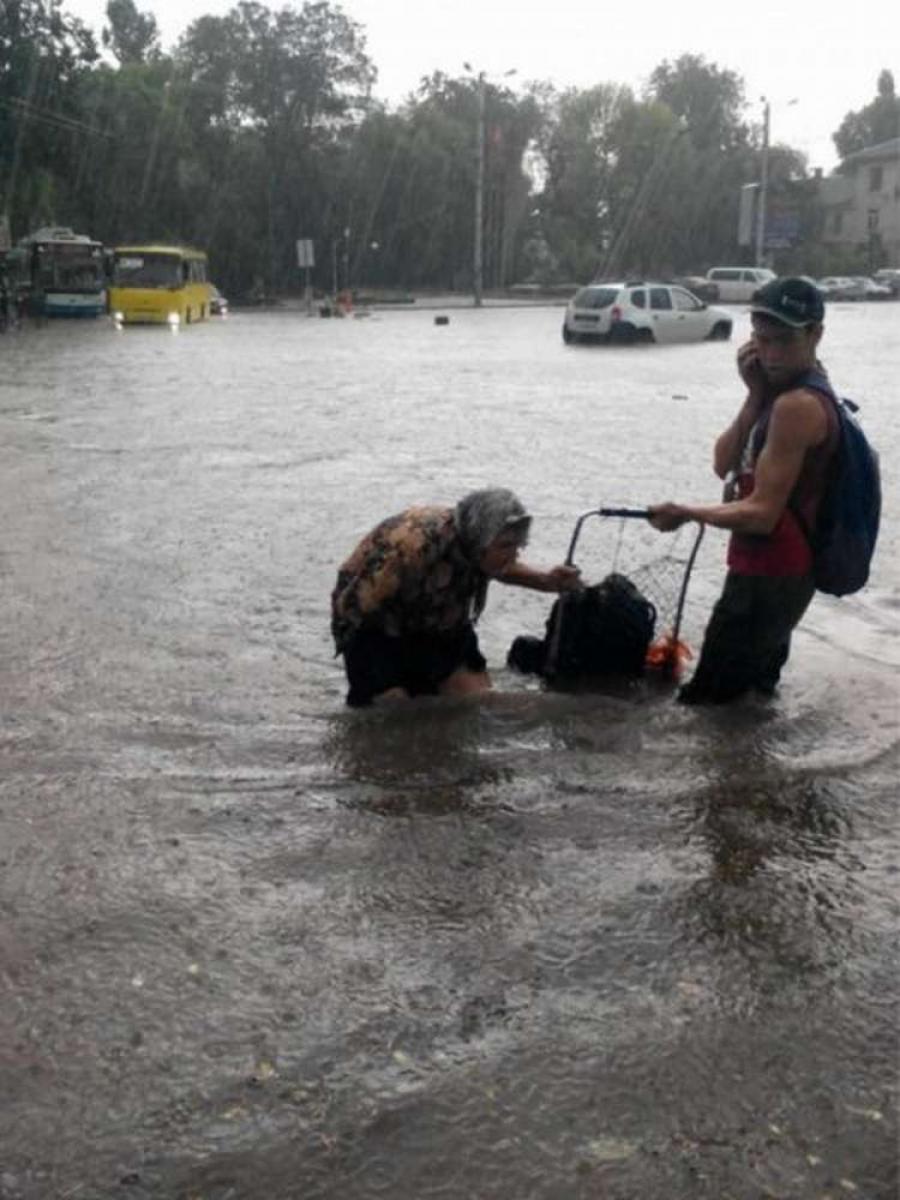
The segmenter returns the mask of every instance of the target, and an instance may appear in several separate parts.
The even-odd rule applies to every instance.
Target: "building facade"
[[[865,255],[869,271],[885,267],[900,267],[900,137],[867,148],[847,157],[833,174],[821,180],[819,195],[822,219],[821,236],[825,246],[839,247]]]

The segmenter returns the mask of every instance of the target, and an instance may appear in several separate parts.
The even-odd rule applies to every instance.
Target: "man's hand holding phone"
[[[766,378],[759,360],[754,342],[750,340],[742,345],[737,352],[737,366],[739,374],[750,391],[763,393],[766,388]]]

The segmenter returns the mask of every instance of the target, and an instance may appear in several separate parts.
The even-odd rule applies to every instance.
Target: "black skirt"
[[[403,688],[410,696],[433,695],[438,693],[441,684],[460,667],[476,672],[486,671],[486,661],[480,651],[474,628],[468,623],[454,631],[411,634],[395,637],[378,630],[361,629],[354,634],[342,651],[349,685],[347,704],[354,707],[369,705],[376,696],[394,688]]]

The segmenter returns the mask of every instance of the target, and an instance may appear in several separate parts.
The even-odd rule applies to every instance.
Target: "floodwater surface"
[[[632,350],[562,346],[559,308],[455,310],[444,327],[427,311],[377,312],[366,320],[322,321],[295,312],[249,313],[179,331],[56,323],[0,336],[0,1197],[4,1200],[426,1200],[836,1200],[893,1200],[897,1193],[897,794],[900,585],[896,539],[900,305],[834,305],[821,352],[839,389],[856,398],[885,465],[885,523],[871,586],[848,600],[817,597],[802,624],[779,697],[718,710],[682,709],[661,685],[576,694],[549,693],[504,666],[512,637],[542,631],[550,598],[494,585],[479,630],[497,689],[488,700],[349,711],[328,631],[328,599],[337,565],[375,521],[413,502],[451,503],[475,486],[512,486],[534,515],[530,561],[561,562],[578,514],[599,504],[716,498],[711,444],[740,401],[733,354],[749,325],[738,309],[734,343]],[[678,588],[680,548],[640,523],[588,522],[577,553],[585,578],[640,571],[672,550],[659,599],[664,610]],[[722,577],[725,538],[708,532],[692,575],[683,631],[694,650]]]

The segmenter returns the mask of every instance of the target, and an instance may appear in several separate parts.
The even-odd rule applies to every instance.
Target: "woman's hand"
[[[579,567],[565,565],[559,565],[549,570],[533,567],[517,561],[501,574],[496,577],[505,583],[543,592],[567,592],[576,590],[582,586]]]
[[[582,585],[580,569],[574,566],[559,565],[546,572],[547,586],[548,591],[560,593],[578,590]]]

